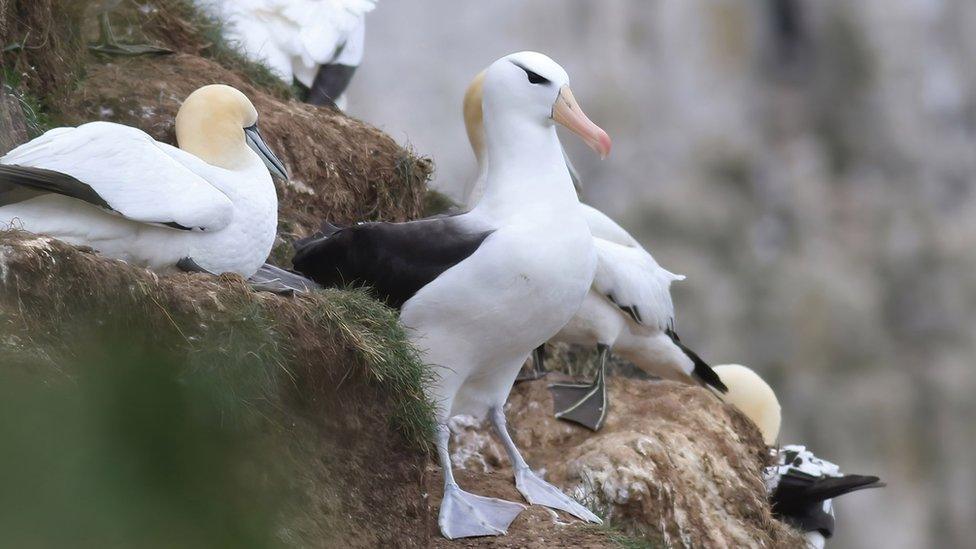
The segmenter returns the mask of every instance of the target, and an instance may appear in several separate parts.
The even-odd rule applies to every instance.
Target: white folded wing
[[[208,178],[231,173],[207,164],[198,158],[172,146],[158,142],[142,131],[128,126],[105,122],[94,122],[74,128],[57,128],[15,149],[0,159],[2,164],[41,168],[67,174],[89,186],[116,212],[126,218],[144,223],[175,224],[185,228],[216,231],[228,226],[235,210],[230,199],[208,182]]]
[[[593,286],[594,290],[607,297],[642,326],[657,330],[674,329],[674,308],[669,287],[673,281],[684,280],[684,276],[672,273],[661,267],[651,255],[624,229],[603,213],[589,206],[581,205],[593,236],[598,258],[598,264]]]
[[[354,37],[361,37],[364,16],[375,7],[376,0],[197,0],[203,7],[226,23],[225,36],[233,42],[238,43],[249,58],[265,63],[282,79],[290,84],[293,78],[310,87],[320,65],[336,62],[341,51],[345,64],[357,64],[362,54],[362,43],[350,44],[352,51],[342,52],[343,47]]]

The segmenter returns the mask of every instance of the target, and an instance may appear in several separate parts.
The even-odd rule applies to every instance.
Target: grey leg
[[[439,460],[444,472],[444,494],[439,513],[438,524],[443,537],[450,539],[479,536],[504,535],[512,521],[525,509],[524,505],[499,499],[474,495],[460,489],[453,476],[449,452],[450,431],[446,425],[439,425],[437,435],[437,447]]]
[[[507,429],[507,422],[503,410],[500,406],[491,410],[493,424],[504,446],[515,471],[516,486],[529,503],[542,505],[567,512],[583,520],[601,525],[603,521],[588,509],[571,498],[554,486],[545,481],[533,472],[519,452]]]
[[[540,379],[548,374],[544,366],[545,356],[545,343],[532,351],[532,368],[527,371],[523,368],[516,379],[516,382],[531,381]]]
[[[577,423],[595,431],[601,428],[605,420],[608,407],[605,379],[606,367],[610,354],[610,347],[606,345],[598,344],[599,362],[598,372],[593,382],[587,385],[573,384],[554,384],[549,386],[553,396],[557,418]]]

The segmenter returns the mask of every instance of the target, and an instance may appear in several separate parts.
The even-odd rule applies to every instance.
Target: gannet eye
[[[551,81],[535,72],[525,67],[515,63],[514,64],[526,72],[529,82],[533,84],[547,84],[551,83]]]

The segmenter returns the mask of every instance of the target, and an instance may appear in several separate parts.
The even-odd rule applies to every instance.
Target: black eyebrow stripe
[[[518,63],[514,61],[510,60],[511,63],[526,72],[529,77],[531,83],[550,83],[552,81]],[[532,80],[532,76],[542,79],[537,82]]]

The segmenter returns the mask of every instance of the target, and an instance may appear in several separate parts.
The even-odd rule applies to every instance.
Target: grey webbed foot
[[[564,511],[582,520],[601,525],[603,521],[588,509],[564,493],[556,487],[537,476],[532,470],[527,467],[516,471],[515,478],[517,488],[529,503],[540,505]]]
[[[177,262],[176,267],[182,271],[190,273],[200,273],[209,274],[216,277],[218,275],[202,267],[191,257],[185,257]]]
[[[446,487],[440,509],[438,523],[442,534],[449,539],[480,536],[504,535],[511,523],[526,507],[520,504],[499,499],[475,495],[462,490],[456,485]]]
[[[266,263],[248,280],[248,284],[255,292],[266,292],[284,296],[291,296],[297,293],[306,293],[322,288],[317,283],[300,275],[285,270]]]
[[[608,408],[607,394],[605,380],[606,363],[609,356],[609,346],[600,345],[600,366],[596,377],[591,384],[553,384],[548,387],[552,393],[557,418],[577,423],[594,431],[598,431],[605,421]]]

